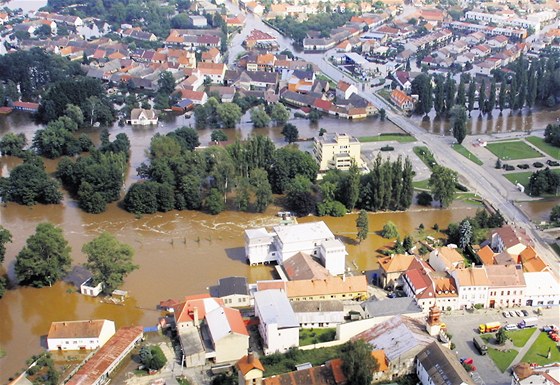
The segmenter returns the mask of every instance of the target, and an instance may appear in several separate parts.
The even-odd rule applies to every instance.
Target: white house
[[[464,259],[462,255],[458,252],[456,248],[452,248],[447,246],[443,246],[433,250],[429,256],[429,263],[432,268],[436,271],[448,271],[464,267]]]
[[[342,302],[338,300],[329,300],[327,301],[321,300],[315,301],[298,301],[290,303],[301,328],[333,328],[344,322],[344,307]]]
[[[491,247],[496,253],[500,253],[504,251],[512,255],[516,256],[520,254],[528,246],[526,240],[521,237],[512,226],[506,225],[494,231],[491,236]]]
[[[309,223],[274,226],[272,233],[263,228],[245,230],[245,251],[251,265],[273,262],[281,264],[289,258],[298,253],[303,252],[316,257],[320,259],[331,274],[336,275],[343,274],[345,270],[345,257],[347,253],[345,248],[341,241],[337,239],[323,221]]]
[[[102,319],[96,320],[68,321],[52,322],[47,337],[47,346],[49,351],[62,350],[93,350],[102,347],[115,333],[115,324],[113,321]]]
[[[556,278],[548,271],[544,271],[542,272],[524,272],[524,277],[526,286],[525,291],[525,297],[523,305],[528,306],[556,306],[560,305],[560,284]]]
[[[343,80],[340,80],[337,85],[336,93],[336,97],[339,98],[343,99],[347,99],[353,94],[358,92],[357,88],[354,85],[347,82]]]
[[[458,294],[458,304],[460,308],[471,308],[475,305],[480,304],[487,308],[488,304],[488,296],[490,283],[484,266],[480,267],[473,266],[466,269],[458,269],[451,272],[451,274],[455,281]]]
[[[287,297],[284,291],[280,290],[264,290],[255,293],[255,314],[260,320],[259,327],[259,331],[263,340],[263,347],[265,356],[276,352],[285,352],[292,347],[299,347],[299,323]]]
[[[489,287],[489,308],[498,308],[518,306],[523,305],[523,300],[525,297],[525,291],[526,287],[525,280],[521,265],[487,265],[486,269],[490,284]]]
[[[154,110],[148,110],[140,108],[135,108],[131,110],[131,115],[130,120],[127,122],[132,125],[157,125],[158,121],[158,117],[156,115]]]
[[[207,358],[213,358],[216,363],[221,363],[236,360],[246,354],[249,347],[249,334],[246,328],[239,310],[225,307],[220,307],[207,313],[205,320],[210,334],[213,352],[205,354]]]
[[[416,373],[422,385],[475,385],[475,383],[469,374],[465,369],[452,351],[437,342],[432,342],[417,355],[416,364]]]
[[[213,297],[221,298],[223,301],[225,306],[230,307],[247,307],[252,305],[252,299],[248,291],[247,279],[244,277],[227,277],[219,280],[217,285],[210,288],[210,292]]]
[[[91,286],[94,282],[93,283],[93,278],[88,278],[87,280],[83,282],[80,286],[80,290],[81,294],[94,297],[98,296],[102,291],[104,286],[103,282],[99,282],[96,286]]]

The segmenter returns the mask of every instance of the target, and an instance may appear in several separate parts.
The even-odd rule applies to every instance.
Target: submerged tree
[[[362,209],[359,214],[356,221],[357,233],[357,237],[360,243],[367,238],[369,230],[368,215],[366,211]]]

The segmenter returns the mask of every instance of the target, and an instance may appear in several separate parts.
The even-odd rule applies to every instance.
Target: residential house
[[[226,307],[219,307],[207,313],[205,319],[205,324],[209,332],[212,348],[212,353],[205,356],[208,358],[212,358],[216,364],[237,360],[245,354],[249,347],[249,335],[239,310]]]
[[[37,112],[39,108],[39,103],[17,101],[12,103],[12,107],[16,110],[18,110],[28,112]]]
[[[272,376],[263,379],[263,385],[332,385],[339,384],[334,378],[333,371],[329,365],[323,365],[314,367],[309,364],[295,365],[297,370],[290,372]]]
[[[490,46],[493,50],[498,50],[502,49],[506,47],[508,42],[509,41],[507,37],[502,35],[498,35],[493,37],[486,42],[486,45]]]
[[[193,101],[187,98],[179,100],[176,104],[175,104],[171,107],[172,111],[179,113],[184,113],[193,109],[194,109],[194,105]]]
[[[291,347],[299,347],[299,323],[287,297],[285,292],[280,290],[266,290],[256,292],[254,296],[255,306],[255,314],[259,319],[259,331],[263,341],[263,349],[266,356],[276,352],[287,352]]]
[[[336,275],[344,273],[346,250],[342,242],[336,238],[323,221],[310,223],[296,224],[284,226],[275,226],[272,233],[268,233],[264,228],[245,230],[245,251],[251,265],[275,261],[280,264],[299,252],[304,252],[319,258],[330,273]]]
[[[504,251],[512,255],[518,256],[529,245],[529,241],[526,236],[519,229],[519,234],[511,225],[504,225],[504,226],[493,231],[491,235],[491,247],[496,253],[500,253]]]
[[[319,166],[319,171],[324,172],[331,169],[342,170],[349,170],[352,165],[355,165],[359,168],[363,167],[363,162],[361,158],[361,145],[358,139],[345,133],[326,133],[322,136],[318,136],[314,140],[313,154]]]
[[[121,30],[120,33],[121,37],[126,37],[137,40],[144,41],[153,42],[157,41],[157,36],[152,33],[143,31],[138,27],[134,27],[136,28],[130,28],[125,30]]]
[[[287,86],[289,92],[290,91],[301,93],[310,93],[312,89],[315,82],[315,74],[313,71],[305,70],[282,70],[281,77],[281,87],[284,82]]]
[[[556,306],[560,305],[560,284],[554,275],[549,271],[542,271],[540,272],[524,272],[523,274],[526,286],[524,294],[524,306]]]
[[[251,352],[250,352],[237,361],[236,366],[238,374],[238,385],[262,385],[263,374],[264,372],[264,367],[259,359]]]
[[[224,304],[222,299],[212,297],[208,294],[196,295],[186,296],[183,302],[178,304],[173,307],[174,311],[173,310],[177,331],[179,332],[184,328],[193,326],[198,327],[208,312],[223,306]]]
[[[224,80],[224,76],[227,69],[226,65],[224,63],[202,62],[197,64],[197,68],[201,76],[204,78],[210,79],[212,83],[222,84]]]
[[[434,341],[423,349],[418,355],[416,361],[416,374],[422,385],[474,385],[476,384],[452,351],[446,347],[442,346],[439,342]]]
[[[180,93],[181,98],[186,99],[190,99],[193,103],[194,105],[198,105],[205,104],[208,99],[208,98],[207,94],[203,91],[192,91],[194,90],[180,88],[180,89],[176,90]]]
[[[400,109],[407,112],[414,110],[415,103],[414,99],[410,96],[408,96],[405,92],[398,89],[394,89],[391,93],[390,97],[392,102]]]
[[[68,321],[52,322],[47,337],[47,347],[49,351],[64,350],[94,350],[103,346],[115,333],[115,322],[104,319],[98,319],[96,320]]]
[[[526,285],[521,265],[487,265],[486,268],[488,278],[490,283],[489,288],[489,308],[504,308],[516,306],[521,306],[525,297],[525,293]]]
[[[150,109],[150,110],[139,108],[135,108],[131,110],[130,120],[128,120],[128,124],[135,125],[157,125],[158,121],[158,118],[154,110]]]
[[[550,267],[538,256],[536,250],[532,246],[528,246],[520,253],[516,262],[522,264],[524,272],[540,272],[549,271]]]
[[[439,23],[443,22],[444,18],[445,18],[444,11],[443,11],[439,9],[432,8],[428,8],[430,9],[421,9],[420,12],[420,18],[432,23],[435,25],[439,24]]]
[[[448,246],[444,246],[435,249],[430,253],[429,258],[429,264],[435,271],[439,271],[443,272],[463,268],[465,264],[464,261],[464,257],[458,252],[456,248],[452,248]]]
[[[368,300],[361,303],[361,306],[364,310],[366,318],[370,318],[385,317],[399,315],[419,316],[423,311],[416,303],[414,299],[409,297],[399,297],[388,300],[380,300],[375,297],[373,297]]]
[[[409,72],[405,71],[396,71],[394,75],[395,82],[397,83],[397,87],[399,88],[407,94],[411,92],[411,81]]]
[[[330,275],[328,270],[307,253],[299,252],[282,263],[282,269],[288,280],[302,280],[321,279],[325,279]]]
[[[386,257],[379,257],[378,261],[380,269],[380,273],[376,283],[383,288],[390,290],[401,288],[403,287],[402,274],[409,269],[412,263],[415,259],[415,257],[407,254],[393,254]],[[377,278],[375,275],[373,279]]]
[[[491,49],[488,45],[482,44],[480,44],[475,46],[470,49],[470,52],[474,53],[477,57],[481,58],[485,58],[491,54]]]
[[[189,15],[188,17],[191,25],[196,28],[204,28],[208,25],[206,17],[198,15]]]
[[[375,350],[383,350],[387,358],[388,366],[388,374],[394,378],[402,376],[416,371],[415,364],[416,356],[427,346],[434,341],[426,332],[424,321],[420,319],[416,319],[404,316],[398,315],[376,325],[352,338],[353,341],[362,340],[370,344]]]
[[[485,245],[484,247],[480,248],[477,252],[477,256],[480,261],[483,265],[491,265],[495,264],[494,255],[497,255],[496,254],[489,245]]]
[[[340,80],[337,85],[336,92],[336,97],[339,98],[346,99],[350,98],[351,95],[358,92],[358,89],[354,85],[347,82],[343,80]]]
[[[329,38],[304,38],[303,43],[304,51],[326,51],[332,48],[336,45],[336,40]]]
[[[209,50],[205,51],[201,54],[201,58],[203,62],[212,63],[218,63],[221,61],[222,57],[220,52],[217,48],[213,47],[212,46]]]
[[[225,306],[230,307],[246,307],[252,305],[251,297],[248,291],[247,280],[245,277],[233,276],[235,277],[220,278],[217,285],[210,288],[210,293],[212,297],[221,298]]]
[[[252,49],[256,47],[266,47],[271,48],[277,46],[277,39],[273,36],[265,32],[256,29],[252,29],[246,38],[243,42],[247,49]]]
[[[455,281],[458,294],[458,305],[460,308],[469,309],[474,307],[474,305],[481,305],[486,308],[489,304],[488,296],[490,284],[485,267],[472,266],[464,269],[457,269],[450,272]]]
[[[95,283],[92,277],[90,277],[80,285],[80,293],[84,295],[95,297],[99,295],[102,291],[104,286],[104,282],[100,282],[96,285],[94,286],[90,286]]]
[[[216,93],[219,95],[221,103],[229,103],[233,102],[234,96],[235,98],[236,91],[234,87],[220,86],[213,85],[209,87],[209,92],[212,93]]]
[[[9,21],[9,15],[7,13],[1,12],[0,13],[0,25],[2,25]]]
[[[316,301],[302,301],[290,302],[295,315],[301,328],[333,328],[344,322],[344,306],[341,300],[320,300]]]
[[[511,385],[560,385],[560,365],[556,363],[544,366],[539,366],[535,367],[531,364],[525,362],[521,362],[513,368]]]
[[[143,338],[143,328],[140,326],[129,327],[121,328],[108,340],[106,344],[102,347],[77,370],[66,383],[69,385],[94,385],[103,384],[110,380],[110,376]]]

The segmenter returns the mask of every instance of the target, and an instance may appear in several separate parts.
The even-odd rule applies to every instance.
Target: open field
[[[370,142],[395,141],[402,143],[406,143],[415,142],[416,140],[415,136],[407,135],[389,134],[387,135],[366,136],[358,137],[358,140],[363,143]]]
[[[518,330],[507,332],[508,337],[512,340],[514,346],[518,347],[522,347],[526,344],[529,339],[533,334],[535,332],[535,328],[528,328],[526,329]]]
[[[518,140],[518,141],[503,142],[497,143],[488,143],[486,148],[500,159],[505,160],[514,160],[536,158],[544,155],[534,149],[526,143],[522,141]]]
[[[493,348],[488,348],[488,355],[491,357],[495,364],[501,372],[505,372],[517,355],[518,351],[514,349],[509,350],[504,352]]]
[[[453,144],[452,147],[455,151],[467,158],[473,162],[478,165],[482,165],[483,163],[482,161],[461,144]]]
[[[316,328],[314,329],[300,329],[299,334],[299,338],[300,346],[310,345],[334,340],[336,333],[336,328]]]
[[[560,350],[557,345],[557,343],[550,339],[547,333],[541,332],[537,339],[526,354],[521,361],[531,363],[536,363],[542,365],[548,364],[560,361]],[[548,352],[550,349],[550,358],[547,358]]]
[[[550,144],[545,142],[543,138],[532,136],[530,136],[526,138],[527,141],[535,146],[553,158],[559,160],[560,158],[560,147],[556,147]]]

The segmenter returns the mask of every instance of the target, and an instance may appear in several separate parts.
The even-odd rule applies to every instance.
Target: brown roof
[[[413,256],[402,254],[397,254],[387,257],[382,257],[378,258],[378,262],[380,266],[386,273],[399,272],[406,271],[414,260]]]
[[[521,252],[519,256],[520,262],[523,266],[524,271],[529,272],[539,272],[547,270],[548,268],[547,264],[539,257],[533,247],[529,246]]]
[[[215,74],[217,75],[225,73],[226,67],[224,63],[201,62],[197,64],[197,69],[203,74]]]
[[[518,265],[490,265],[485,267],[486,268],[489,281],[491,286],[500,287],[506,287],[510,286],[512,287],[525,286],[525,281],[521,267]]]
[[[314,296],[339,294],[361,292],[367,292],[367,281],[365,275],[361,275],[357,276],[342,277],[334,276],[319,280],[302,280],[286,282],[286,290],[288,298],[307,296]]]
[[[239,371],[244,375],[245,375],[250,371],[254,369],[257,369],[264,372],[264,368],[262,364],[258,358],[253,355],[253,353],[244,356],[238,361],[236,365]]]
[[[110,321],[102,319],[96,320],[65,321],[59,322],[52,322],[48,334],[47,338],[51,339],[72,338],[90,338],[99,337],[105,322],[110,322]]]
[[[282,266],[289,280],[301,280],[320,279],[324,279],[330,276],[326,268],[317,262],[307,253],[300,252],[285,261]]]
[[[488,244],[481,249],[477,252],[477,254],[480,258],[483,264],[486,265],[490,265],[494,264],[494,252],[490,247]]]
[[[485,268],[475,268],[471,267],[466,269],[461,269],[455,270],[454,275],[460,286],[489,286],[489,281],[486,272]]]
[[[262,381],[264,385],[334,385],[334,379],[332,370],[324,365],[322,366],[309,368],[266,378]]]
[[[66,385],[91,385],[99,382],[97,382],[117,360],[122,359],[122,354],[130,345],[143,336],[143,329],[141,326],[129,327],[119,329],[114,336],[85,363],[72,377]]]

